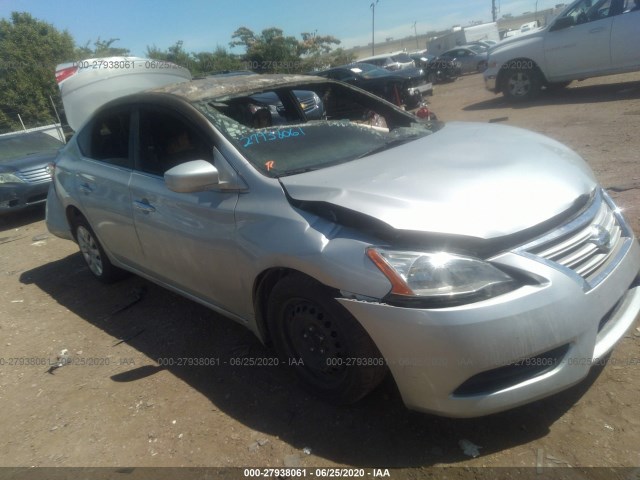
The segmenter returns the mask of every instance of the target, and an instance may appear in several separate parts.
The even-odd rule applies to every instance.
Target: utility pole
[[[497,13],[496,4],[495,0],[492,0],[492,14],[493,22],[496,22],[497,20]]]
[[[375,29],[375,7],[379,2],[379,0],[375,0],[377,1],[371,3],[370,7],[372,10],[372,56],[375,55],[375,39],[374,35]]]
[[[416,48],[419,49],[418,37],[417,32],[417,26],[416,28],[417,20],[416,22],[415,20],[413,25],[416,41]]]

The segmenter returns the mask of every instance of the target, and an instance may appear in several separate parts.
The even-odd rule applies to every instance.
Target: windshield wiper
[[[286,176],[293,175],[301,173],[304,173],[317,170],[324,167],[326,165],[320,166],[322,167],[316,166],[302,167],[297,169],[289,170],[286,171],[275,176],[275,178],[278,178]]]

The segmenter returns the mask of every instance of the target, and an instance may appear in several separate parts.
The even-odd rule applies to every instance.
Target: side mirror
[[[182,193],[190,193],[204,191],[216,186],[219,184],[219,174],[217,169],[210,163],[204,160],[193,160],[174,167],[165,172],[164,179],[167,188],[175,192]]]
[[[570,16],[564,16],[566,17],[561,17],[556,20],[550,28],[549,31],[554,31],[564,29],[575,25],[575,21],[574,17]]]

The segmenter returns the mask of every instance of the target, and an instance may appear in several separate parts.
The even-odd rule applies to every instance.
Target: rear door
[[[633,0],[626,0],[623,13],[614,17],[613,21],[611,39],[611,55],[613,68],[620,69],[634,68],[640,66],[640,8],[633,11],[634,5]]]
[[[164,282],[189,294],[199,297],[224,308],[238,289],[239,276],[234,274],[236,267],[236,249],[234,213],[238,198],[238,192],[207,191],[192,193],[179,193],[169,190],[164,183],[163,174],[169,168],[191,160],[205,160],[213,163],[213,145],[197,126],[184,117],[168,109],[142,105],[138,109],[139,121],[136,166],[131,179],[131,203],[136,230],[144,253],[144,271]]]
[[[101,113],[82,129],[78,136],[78,146],[82,157],[75,170],[75,186],[83,212],[104,248],[120,261],[132,265],[137,264],[141,254],[140,246],[134,229],[129,187],[133,164],[131,126],[131,107],[118,107]]]

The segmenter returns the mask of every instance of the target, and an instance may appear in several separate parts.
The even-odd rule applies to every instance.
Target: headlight
[[[432,253],[391,250],[369,247],[366,254],[388,279],[393,286],[389,295],[396,300],[432,300],[438,303],[454,304],[467,303],[495,296],[517,288],[518,284],[512,277],[487,262],[470,257],[441,252]]]
[[[0,173],[0,184],[11,183],[26,183],[20,178],[12,173]]]

